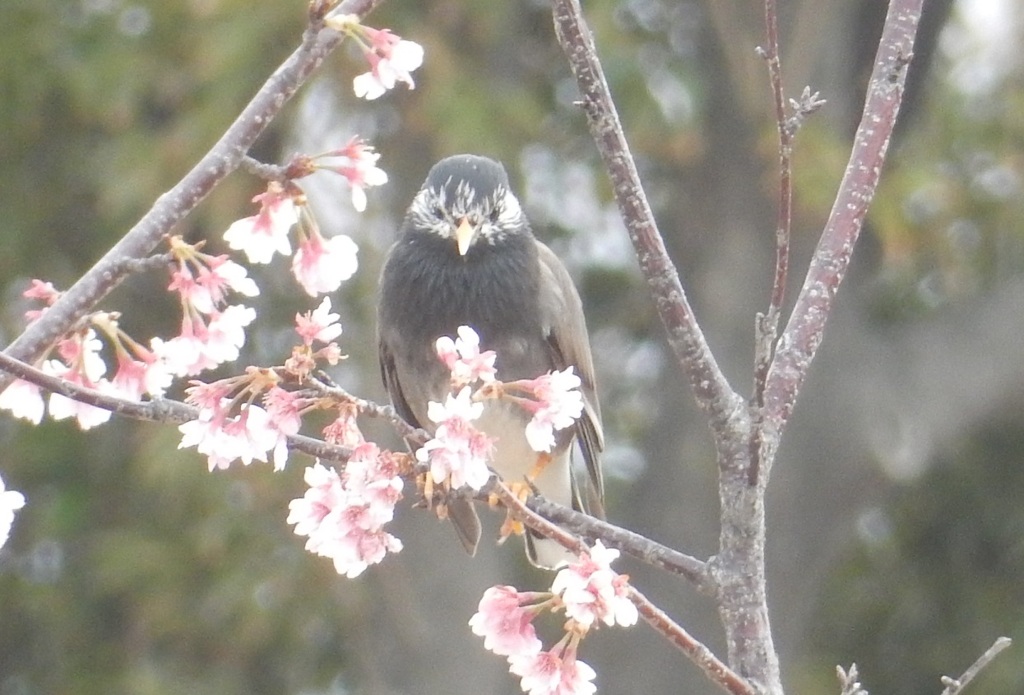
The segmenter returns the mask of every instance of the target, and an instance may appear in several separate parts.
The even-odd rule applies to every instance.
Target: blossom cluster
[[[393,519],[395,506],[402,496],[403,482],[395,455],[370,442],[363,442],[354,448],[343,472],[317,464],[306,469],[304,478],[309,487],[303,497],[290,502],[287,523],[295,525],[295,534],[307,537],[306,550],[331,559],[337,572],[351,578],[358,576],[370,565],[379,563],[388,552],[395,553],[402,549],[401,541],[382,528]]]
[[[598,540],[592,549],[558,572],[548,592],[521,592],[510,586],[495,586],[486,591],[469,623],[473,633],[484,638],[484,648],[508,659],[510,672],[520,677],[523,691],[535,695],[589,695],[597,690],[592,681],[597,676],[591,667],[577,658],[577,647],[585,635],[599,624],[628,627],[637,623],[638,611],[628,596],[628,577],[615,572],[610,565],[619,555],[617,550],[605,548]],[[550,649],[544,650],[533,623],[535,617],[546,612],[557,613],[565,611],[565,635]]]
[[[254,197],[252,201],[260,204],[260,211],[255,215],[240,219],[231,224],[224,234],[224,239],[232,249],[244,252],[250,263],[269,264],[278,253],[284,256],[293,255],[289,234],[292,227],[298,225],[300,239],[292,263],[293,275],[306,292],[312,297],[337,290],[340,285],[354,274],[358,266],[357,256],[358,248],[353,240],[345,234],[325,238],[304,206],[296,203],[297,192],[287,190],[279,183],[271,181],[266,191]],[[364,202],[366,195],[359,189]]]
[[[481,351],[480,337],[472,327],[462,325],[457,330],[457,337],[443,336],[436,340],[435,349],[439,359],[451,373],[452,392],[443,403],[431,401],[428,405],[428,417],[436,426],[434,437],[416,452],[417,460],[428,465],[433,482],[448,484],[454,489],[466,484],[473,490],[480,490],[489,478],[488,462],[495,441],[471,424],[483,414],[485,399],[504,398],[517,404],[532,415],[525,432],[527,441],[536,452],[549,452],[556,442],[554,432],[572,426],[583,411],[583,398],[580,389],[581,381],[571,367],[530,379],[504,383],[497,380],[496,354],[493,350]]]
[[[178,426],[183,436],[178,448],[194,447],[207,457],[210,471],[227,467],[236,459],[247,465],[256,460],[266,462],[271,456],[276,470],[284,469],[288,456],[288,437],[299,432],[302,414],[318,406],[316,399],[286,390],[279,385],[286,378],[273,369],[259,369],[250,367],[244,375],[223,379],[210,383],[194,382],[188,393],[187,401],[199,409],[198,418]],[[322,358],[333,364],[340,358],[340,348],[332,341],[342,333],[338,314],[332,313],[330,298],[325,298],[316,310],[296,315],[296,331],[304,344],[295,348],[283,371],[300,382],[316,366],[316,360]],[[315,343],[325,343],[323,347],[313,350]],[[256,404],[256,398],[262,398],[263,406]]]
[[[202,252],[197,246],[186,243],[179,237],[172,237],[170,241],[172,257],[176,260],[168,290],[178,294],[182,312],[182,319],[179,334],[167,340],[154,338],[151,343],[154,351],[175,377],[194,376],[225,363],[237,360],[245,343],[245,329],[256,317],[255,309],[239,304],[229,304],[229,292],[246,297],[258,297],[259,289],[244,267],[230,260],[227,255],[213,256]]]
[[[118,314],[97,312],[88,317],[81,327],[60,339],[52,350],[45,354],[38,363],[40,370],[75,385],[96,390],[107,395],[136,400],[145,395],[160,396],[170,384],[173,375],[164,357],[157,352],[155,344],[151,350],[135,341],[118,326]],[[0,408],[35,424],[40,423],[48,405],[50,416],[56,420],[74,418],[81,429],[86,430],[106,422],[112,416],[109,411],[54,393],[45,398],[38,385],[16,378],[0,395]],[[27,298],[41,300],[50,306],[61,295],[50,283],[34,280],[31,287],[22,294]],[[108,365],[102,354],[104,344],[99,335],[104,336],[112,346],[117,364],[114,374],[108,377]],[[45,312],[45,308],[26,311],[27,320],[34,320]]]

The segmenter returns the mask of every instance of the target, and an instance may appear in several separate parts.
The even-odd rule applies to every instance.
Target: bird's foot
[[[530,470],[526,473],[526,480],[532,484],[543,472],[553,459],[552,455],[549,453],[539,453],[536,461]]]

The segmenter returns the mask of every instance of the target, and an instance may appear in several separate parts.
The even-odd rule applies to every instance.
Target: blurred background
[[[900,124],[858,252],[780,453],[769,490],[769,593],[787,693],[838,693],[833,667],[856,662],[870,693],[937,693],[942,674],[957,675],[1001,634],[1019,644],[989,668],[972,693],[1024,693],[1024,317],[1024,9],[1012,0],[929,0],[925,11]],[[518,683],[465,625],[485,588],[498,582],[543,589],[549,577],[526,566],[519,547],[485,544],[475,560],[464,556],[449,527],[406,505],[394,527],[407,548],[354,581],[338,577],[329,561],[308,555],[285,521],[288,501],[303,492],[301,455],[281,474],[259,465],[210,473],[194,451],[178,451],[175,428],[121,421],[84,434],[68,423],[29,424],[0,417],[0,473],[28,499],[0,556],[0,694],[517,693]],[[391,183],[371,191],[368,211],[357,216],[341,179],[322,174],[302,182],[326,234],[346,233],[360,242],[360,271],[335,298],[346,327],[341,346],[352,356],[334,375],[353,392],[380,400],[372,321],[377,271],[409,200],[436,159],[461,151],[503,159],[538,234],[568,262],[585,298],[608,434],[609,519],[702,558],[717,548],[717,486],[711,440],[647,297],[554,37],[547,2],[390,1],[368,20],[426,46],[415,91],[400,89],[370,104],[353,98],[350,79],[366,68],[354,48],[337,51],[252,152],[268,162],[332,149],[358,132],[376,144]],[[298,41],[306,10],[302,0],[4,0],[0,5],[0,231],[1,342],[7,344],[22,327],[23,291],[34,276],[66,288],[191,167]],[[660,227],[718,360],[739,392],[750,392],[754,314],[766,307],[773,260],[777,155],[766,69],[753,50],[764,40],[760,5],[736,0],[588,0],[585,9]],[[793,297],[842,175],[885,10],[881,0],[796,0],[780,4],[785,86],[793,97],[808,83],[829,101],[796,139]],[[691,664],[642,624],[633,630],[603,630],[585,641],[580,657],[596,668],[601,693],[717,692]],[[253,270],[263,287],[246,363],[278,364],[288,355],[294,312],[313,307],[279,262]],[[139,339],[173,334],[179,317],[160,273],[134,277],[104,302]],[[721,630],[711,602],[674,577],[624,561],[637,586],[711,647],[722,650]],[[222,233],[234,219],[252,214],[259,181],[236,172],[174,231],[223,251]],[[367,430],[396,447],[394,435],[367,422]]]

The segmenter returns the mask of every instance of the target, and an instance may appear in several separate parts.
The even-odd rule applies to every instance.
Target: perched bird
[[[603,485],[599,458],[603,440],[592,358],[580,298],[564,265],[548,247],[536,240],[500,163],[478,155],[457,155],[441,160],[432,168],[408,210],[398,240],[389,251],[381,274],[378,313],[379,357],[383,381],[395,409],[409,423],[432,432],[433,424],[427,417],[428,401],[443,401],[450,390],[450,374],[434,350],[439,336],[455,336],[459,325],[470,325],[480,337],[481,349],[497,352],[497,379],[504,381],[527,379],[572,366],[581,380],[585,411],[573,427],[558,431],[550,461],[532,482],[543,497],[603,517]],[[528,444],[524,428],[531,418],[521,406],[501,400],[486,400],[483,415],[473,424],[497,441],[491,466],[507,483],[523,482],[540,456]],[[470,500],[452,499],[448,512],[467,551],[474,553],[480,537],[480,523]],[[527,536],[527,554],[533,564],[552,568],[572,556],[553,541]],[[577,441],[588,473],[581,487],[571,469],[572,442]]]

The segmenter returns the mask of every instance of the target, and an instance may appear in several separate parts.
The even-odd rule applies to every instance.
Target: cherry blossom
[[[41,422],[45,409],[45,403],[40,388],[34,384],[20,379],[15,379],[0,395],[0,409],[7,410],[15,416],[36,424]]]
[[[559,571],[551,587],[553,593],[560,595],[567,616],[586,628],[591,627],[598,620],[610,626],[616,624],[626,627],[636,624],[638,617],[637,609],[628,596],[628,577],[618,574],[610,568],[610,563],[619,557],[619,550],[605,548],[601,541],[596,541],[592,549],[578,560]]]
[[[572,426],[582,413],[584,407],[582,394],[579,389],[582,380],[574,373],[573,366],[561,371],[554,371],[531,380],[516,381],[509,385],[530,393],[534,400],[520,400],[520,404],[531,412],[533,417],[526,427],[526,436],[531,448],[539,452],[549,452],[555,443],[554,432]]]
[[[198,311],[204,314],[213,314],[218,307],[226,302],[226,292],[230,290],[249,297],[258,296],[259,290],[255,282],[247,276],[247,272],[244,267],[230,260],[224,255],[214,257],[196,253],[193,260],[201,259],[206,262],[197,262],[198,269],[195,275],[183,262],[172,274],[172,281],[168,289],[177,292]]]
[[[431,476],[436,484],[448,481],[453,489],[466,485],[475,490],[479,490],[489,481],[490,473],[488,463],[493,447],[493,440],[472,426],[471,421],[477,419],[483,412],[483,404],[472,402],[471,388],[465,387],[455,396],[449,394],[443,404],[433,401],[428,404],[428,418],[438,425],[433,438],[416,452],[416,457],[420,462],[429,463]]]
[[[338,235],[326,239],[314,230],[298,247],[292,263],[292,271],[297,280],[306,292],[313,297],[337,290],[342,282],[352,277],[358,267],[357,253],[359,248],[352,239],[345,235]]]
[[[173,378],[165,363],[160,359],[152,351],[146,350],[147,356],[142,359],[133,359],[125,350],[119,350],[117,354],[118,362],[118,368],[111,382],[114,391],[122,397],[132,400],[139,400],[145,394],[161,396],[170,385]]]
[[[515,655],[509,658],[510,672],[521,677],[521,689],[531,695],[591,695],[597,691],[593,681],[597,674],[589,665],[576,659],[575,649],[564,649],[556,645],[553,649],[532,654]]]
[[[0,549],[4,546],[8,540],[15,516],[15,512],[23,507],[25,503],[25,497],[19,492],[11,490],[6,490],[4,481],[0,478]]]
[[[400,500],[403,483],[390,452],[383,452],[373,443],[365,442],[355,448],[343,474],[318,463],[306,469],[304,477],[309,488],[302,498],[290,501],[287,523],[295,525],[295,534],[307,537],[306,550],[331,559],[337,572],[351,578],[358,576],[370,565],[380,562],[388,552],[399,552],[402,547],[401,541],[382,529],[393,517],[395,504]]]
[[[279,183],[271,182],[266,191],[254,197],[252,202],[259,202],[261,206],[259,213],[254,216],[238,220],[232,224],[224,234],[224,239],[232,249],[244,251],[250,263],[268,264],[276,252],[286,256],[291,254],[291,247],[288,236],[290,228],[298,222],[298,209],[292,197],[287,194]]]
[[[271,427],[278,432],[278,437],[273,450],[273,457],[275,470],[282,470],[285,466],[288,456],[287,437],[298,433],[301,426],[301,416],[302,408],[305,404],[305,400],[292,393],[274,385],[264,396],[264,403],[270,419]]]
[[[532,621],[538,612],[522,606],[535,598],[537,594],[521,593],[511,586],[493,586],[485,592],[479,604],[477,613],[468,621],[473,633],[484,638],[484,648],[500,656],[531,655],[539,653],[542,645],[536,634]]]
[[[104,377],[107,367],[100,354],[102,344],[92,328],[65,338],[58,343],[57,350],[63,361],[55,359],[46,360],[42,365],[42,371],[77,385],[113,394],[114,390],[110,383]],[[80,428],[86,430],[108,421],[112,415],[109,411],[68,398],[60,394],[52,393],[49,398],[49,415],[56,420],[75,418]]]
[[[478,335],[470,326],[460,326],[457,330],[458,337],[454,340],[446,335],[437,339],[435,346],[436,352],[441,360],[451,372],[452,385],[456,388],[473,383],[478,380],[487,383],[494,381],[496,372],[495,366],[496,356],[495,351],[480,351],[480,340]]]
[[[330,297],[325,297],[315,310],[301,314],[296,314],[296,331],[302,339],[305,345],[310,346],[316,341],[327,343],[331,342],[342,333],[342,328],[338,321],[340,317],[338,313],[332,313],[332,303]]]
[[[198,418],[180,425],[179,430],[183,436],[178,448],[196,447],[199,452],[207,456],[210,470],[227,468],[233,460],[240,459],[245,466],[256,460],[267,462],[267,453],[277,448],[281,434],[273,425],[267,412],[261,407],[250,404],[242,406],[239,415],[230,416],[228,409],[230,401],[225,398],[216,408],[202,408]]]
[[[361,25],[356,15],[342,15],[326,18],[325,24],[356,39],[361,44],[364,54],[370,65],[371,71],[357,76],[352,83],[356,96],[370,100],[376,99],[395,86],[399,82],[406,83],[411,90],[415,86],[410,73],[422,65],[424,53],[422,46],[414,42],[405,40],[386,29],[380,30]]]
[[[184,314],[180,335],[166,341],[155,337],[151,342],[152,351],[167,365],[167,369],[176,376],[195,375],[224,363],[236,360],[245,341],[244,329],[257,317],[254,309],[240,305],[232,305],[210,315],[208,322],[196,314]]]
[[[330,160],[317,165],[318,168],[336,173],[344,177],[351,188],[353,207],[360,212],[366,210],[367,200],[365,191],[367,187],[382,185],[388,181],[387,173],[376,166],[381,154],[375,152],[373,147],[366,144],[360,137],[355,136],[343,147],[320,155],[317,159]]]

